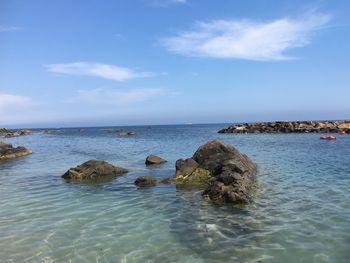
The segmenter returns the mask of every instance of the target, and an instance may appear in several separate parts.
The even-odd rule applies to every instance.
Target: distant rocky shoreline
[[[232,125],[226,128],[219,130],[218,133],[335,133],[344,132],[350,134],[350,120],[342,120],[340,121],[290,121],[292,122],[284,121],[266,122],[248,123],[244,123]]]

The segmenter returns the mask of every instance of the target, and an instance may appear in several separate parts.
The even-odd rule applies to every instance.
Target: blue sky
[[[200,123],[310,119],[338,119],[349,118],[350,76],[350,2],[339,0],[318,1],[232,0],[211,1],[207,0],[151,0],[85,1],[79,0],[33,1],[0,0],[0,126],[13,127],[42,127],[151,124]]]

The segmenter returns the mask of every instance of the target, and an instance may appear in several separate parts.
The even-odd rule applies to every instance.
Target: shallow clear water
[[[82,134],[76,129],[66,129],[64,134],[37,134],[3,140],[17,145],[22,145],[34,150],[32,155],[7,162],[0,163],[0,262],[252,262],[350,262],[350,136],[339,136],[337,141],[321,141],[318,134],[234,135],[217,134],[217,130],[228,125],[184,125],[171,126],[131,127],[138,135],[127,137],[118,137],[107,128],[88,128]],[[146,189],[138,189],[132,184],[139,175],[151,175],[161,179],[174,175],[174,164],[177,159],[191,156],[200,145],[212,139],[218,139],[230,144],[249,156],[258,163],[257,186],[255,202],[241,209],[210,204],[201,199],[200,190],[177,188],[173,185],[161,185]],[[60,177],[66,170],[90,159],[101,159],[129,169],[130,173],[114,180],[96,185],[67,183]],[[152,153],[164,157],[169,162],[157,168],[147,168],[144,164],[145,157]]]

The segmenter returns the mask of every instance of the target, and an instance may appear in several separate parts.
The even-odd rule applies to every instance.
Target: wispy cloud
[[[78,90],[78,99],[80,102],[84,102],[92,104],[102,105],[107,106],[105,105],[124,106],[128,106],[132,104],[138,103],[149,100],[160,95],[164,94],[163,89],[155,88],[145,88],[141,89],[134,89],[126,91],[120,91],[109,89]]]
[[[240,59],[264,61],[271,61],[292,59],[293,58],[285,54],[286,51],[295,48],[306,46],[310,41],[315,32],[323,28],[331,19],[330,15],[312,12],[299,18],[284,18],[273,21],[265,22],[260,22],[248,20],[215,20],[207,22],[197,22],[192,30],[182,32],[175,36],[162,39],[161,42],[169,51],[184,55],[191,56],[231,59]]]
[[[87,62],[73,62],[75,63],[57,64],[52,64],[46,65],[47,70],[51,72],[71,75],[84,76],[91,76],[118,81],[125,81],[137,78],[148,77],[153,74],[149,72],[136,72],[128,68],[115,66],[116,65],[103,64]]]
[[[0,94],[0,112],[2,112],[5,110],[16,110],[26,108],[31,106],[32,104],[32,99],[28,97],[21,96],[9,94]]]
[[[18,31],[23,29],[22,27],[10,26],[4,26],[0,25],[0,32],[5,32]]]

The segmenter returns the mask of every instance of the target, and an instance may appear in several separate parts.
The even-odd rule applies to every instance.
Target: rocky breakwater
[[[24,147],[20,146],[15,148],[10,144],[5,143],[1,141],[0,142],[0,160],[4,160],[16,158],[28,155],[32,153],[32,151],[27,149]]]
[[[247,123],[243,124],[236,124],[220,130],[218,133],[333,133],[344,132],[350,134],[350,121],[344,121],[302,121],[284,122],[280,121],[272,122]]]
[[[248,157],[229,145],[218,141],[211,141],[198,148],[192,157],[185,160],[181,159],[176,162],[176,176],[172,178],[172,182],[179,185],[199,186],[204,188],[203,197],[217,203],[227,203],[242,204],[247,203],[251,199],[254,183],[254,179],[256,172],[256,164],[251,161]]]

